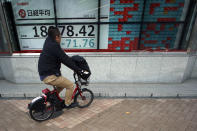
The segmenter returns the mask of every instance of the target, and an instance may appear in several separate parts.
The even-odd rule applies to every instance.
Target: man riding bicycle
[[[83,70],[82,70],[77,66],[75,64],[69,56],[62,50],[60,45],[61,41],[61,37],[59,29],[56,27],[50,26],[48,30],[48,36],[45,41],[42,52],[41,53],[39,59],[38,66],[38,70],[40,77],[41,81],[42,81],[46,84],[56,86],[57,88],[58,93],[59,93],[65,88],[66,88],[65,99],[65,103],[64,107],[67,108],[71,108],[76,106],[78,104],[76,103],[72,103],[72,97],[74,86],[74,84],[69,80],[61,75],[60,69],[61,67],[61,63],[62,63],[74,71],[81,76],[83,76],[84,75]]]

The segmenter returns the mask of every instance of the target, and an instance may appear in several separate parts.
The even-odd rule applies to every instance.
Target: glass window
[[[98,22],[98,1],[90,0],[81,1],[77,0],[56,0],[57,19],[57,23],[59,28],[61,32],[62,38],[61,45],[65,50],[76,49],[97,49],[97,31],[98,25],[93,23]]]
[[[100,36],[100,42],[102,43],[101,45],[101,49],[107,49],[107,51],[112,51],[116,52],[117,51],[126,52],[130,51],[137,50],[138,40],[139,40],[140,24],[111,24],[107,25],[101,25]]]
[[[183,47],[186,49],[182,44],[182,38],[186,24],[186,19],[188,15],[188,10],[191,5],[190,0],[3,0],[6,1],[11,1],[12,11],[14,18],[14,23],[12,24],[16,29],[16,35],[21,51],[40,51],[47,36],[48,27],[51,25],[57,26],[60,30],[62,37],[61,47],[67,51],[89,51],[124,52],[129,52],[137,50],[141,50],[162,51],[162,50],[169,51],[179,50]]]
[[[189,4],[189,0],[146,0],[144,15],[144,21],[157,22],[173,22],[184,21],[185,19]]]
[[[104,24],[100,25],[100,49],[104,49],[107,51],[112,51],[116,52],[117,51],[126,52],[130,51],[137,50],[137,48],[139,37],[141,19],[142,15],[143,5],[143,1],[139,0],[132,1],[120,0],[110,0],[112,1],[106,0],[101,0],[101,22],[107,22],[110,24]]]
[[[3,23],[4,18],[3,17],[3,11],[0,3],[0,55],[5,54],[10,54],[8,39],[6,39],[5,32],[5,28],[6,24],[5,26],[5,20]]]
[[[164,50],[166,51],[177,50],[179,49],[180,41],[185,19],[189,4],[189,1],[185,0],[146,0],[144,15],[144,22],[147,22],[147,24],[143,24],[142,27],[140,41],[140,49],[144,50],[159,51]]]
[[[140,22],[141,20],[141,18],[143,10],[143,1],[141,0],[111,0],[110,2],[110,6],[109,21],[112,22]],[[106,10],[103,8],[101,8],[101,10]],[[105,0],[104,0],[102,1],[107,1]]]
[[[56,5],[57,15],[58,23],[71,23],[92,22],[97,22],[98,20],[98,1],[96,0],[56,0]]]
[[[0,20],[0,54],[9,54],[9,50],[7,40],[6,40],[4,32],[5,32],[3,29],[3,27],[1,19]]]
[[[84,24],[80,25],[71,24],[67,25],[60,25],[58,26],[60,30],[62,36],[61,43],[61,47],[64,49],[68,49],[66,50],[73,49],[97,49],[97,25],[91,24]]]
[[[55,25],[53,0],[42,0],[38,1],[34,0],[26,0],[20,1],[16,0],[12,0],[11,2],[14,15],[14,18],[17,30],[20,47],[21,50],[41,50],[43,46],[43,44],[47,36],[48,27],[51,25]]]
[[[169,50],[173,50],[178,48],[178,44],[179,42],[180,36],[179,36],[182,30],[181,26],[183,25],[179,24],[167,24],[152,23],[148,24],[143,24],[142,32],[141,36],[140,49],[145,50],[158,50],[156,51],[164,50],[168,51]]]

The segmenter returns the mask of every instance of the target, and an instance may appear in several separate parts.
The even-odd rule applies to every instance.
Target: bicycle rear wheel
[[[93,92],[90,90],[86,88],[85,88],[83,89],[82,90],[80,95],[79,91],[75,96],[74,102],[77,102],[78,103],[78,107],[80,108],[84,108],[89,106],[92,102],[94,98]]]
[[[30,109],[29,111],[31,118],[37,121],[43,121],[48,119],[53,115],[54,111],[54,105],[51,104],[51,102],[47,102],[47,104],[42,103],[41,105],[41,103],[36,105],[31,108]]]

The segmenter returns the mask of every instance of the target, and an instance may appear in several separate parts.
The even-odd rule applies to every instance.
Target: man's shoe
[[[77,107],[78,106],[78,102],[73,102],[75,103],[71,103],[68,107],[66,104],[64,108],[68,109]]]

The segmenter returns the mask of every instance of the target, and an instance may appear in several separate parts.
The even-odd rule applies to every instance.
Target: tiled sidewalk
[[[98,100],[94,100],[92,104],[87,108],[79,109],[81,108],[76,108],[68,110],[66,110],[66,109],[60,112],[56,112],[56,114],[61,114],[61,116],[48,120],[44,125],[48,127],[55,127],[53,126],[60,128],[72,128],[77,125],[83,122],[84,121],[89,119],[104,111],[113,106],[124,100],[122,99],[96,99]],[[4,100],[4,103],[11,105],[15,108],[29,115],[28,112],[27,106],[30,101],[31,100]]]
[[[81,109],[77,108],[68,110],[64,110],[61,112],[57,112],[55,116],[51,119],[47,121],[39,123],[32,120],[29,116],[27,112],[26,105],[31,100],[0,100],[0,131],[37,131],[77,131],[197,131],[197,99],[95,99],[91,106],[87,108]]]

